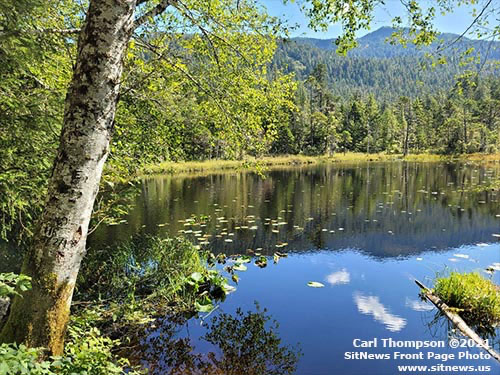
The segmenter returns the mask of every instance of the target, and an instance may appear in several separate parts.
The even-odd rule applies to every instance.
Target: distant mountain
[[[431,46],[418,49],[412,43],[405,47],[399,44],[392,45],[387,41],[396,30],[390,27],[382,27],[358,39],[358,46],[347,54],[350,56],[369,57],[390,58],[398,56],[422,56],[427,52],[434,52],[442,42],[445,46],[453,43],[452,47],[445,49],[443,53],[448,56],[455,56],[465,51],[471,47],[482,56],[487,56],[488,59],[493,59],[500,60],[500,42],[493,42],[482,40],[474,40],[464,37],[460,38],[459,35],[450,33],[443,33],[438,36],[438,41],[434,42]],[[291,39],[300,44],[308,44],[323,50],[332,51],[336,51],[335,39],[323,39],[298,37]]]
[[[295,38],[290,40],[283,40],[277,50],[271,68],[295,74],[298,80],[304,80],[310,75],[317,64],[321,63],[326,66],[327,80],[333,92],[337,95],[344,97],[357,93],[365,94],[373,93],[380,99],[394,100],[403,95],[408,96],[416,96],[451,88],[455,82],[455,77],[465,69],[460,63],[457,53],[448,52],[448,64],[434,68],[422,69],[421,64],[427,61],[424,56],[425,49],[421,50],[411,45],[406,48],[399,45],[392,45],[386,42],[394,30],[388,27],[383,27],[360,38],[358,47],[348,53],[348,57],[340,56],[335,52],[334,39]],[[463,39],[453,45],[458,49],[464,50],[473,46],[484,56],[485,52],[489,51],[490,58],[494,57],[500,60],[500,43],[488,44],[488,42]],[[498,75],[499,71],[492,68],[488,63],[481,67],[481,75],[493,74]],[[449,42],[453,41],[459,36],[452,34],[445,34],[440,37]],[[480,65],[467,67],[477,69]]]

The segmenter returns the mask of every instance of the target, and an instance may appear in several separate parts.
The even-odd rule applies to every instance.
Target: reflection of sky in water
[[[405,305],[415,311],[431,311],[434,309],[433,305],[429,302],[413,299],[407,297]]]
[[[406,325],[406,320],[400,317],[390,313],[379,300],[379,297],[373,296],[365,296],[359,293],[354,293],[354,301],[356,304],[359,311],[363,314],[372,315],[375,320],[380,322],[384,324],[390,332],[397,332],[403,329]]]
[[[350,276],[349,271],[348,273],[346,269],[342,269],[342,270],[334,272],[328,275],[326,278],[327,283],[331,285],[342,284],[346,284],[350,282]]]
[[[459,271],[477,271],[488,277],[484,270],[489,266],[500,261],[500,243],[489,243],[489,246],[464,246],[441,252],[425,252],[416,257],[394,258],[381,261],[365,255],[358,250],[349,249],[301,254],[292,254],[275,265],[270,263],[264,270],[249,264],[247,271],[239,273],[240,279],[236,292],[231,294],[211,316],[223,312],[232,314],[239,306],[245,311],[254,309],[254,300],[267,309],[269,314],[280,323],[279,332],[283,344],[294,345],[299,343],[304,355],[300,360],[296,375],[384,375],[397,373],[397,365],[409,364],[404,361],[352,361],[344,359],[344,353],[362,349],[353,347],[353,339],[368,340],[386,338],[405,341],[412,340],[448,340],[447,324],[441,319],[437,325],[428,326],[437,312],[430,303],[419,300],[419,290],[413,280],[417,279],[432,286],[432,278],[447,267]],[[202,353],[213,350],[211,346],[196,339],[206,332],[195,319],[189,326],[189,335],[196,345],[196,351]],[[492,365],[492,373],[498,373],[500,366],[493,361],[478,361],[462,359],[446,363],[450,365]],[[325,281],[325,288],[311,288],[306,285],[310,281]],[[395,349],[377,348],[369,351],[375,353],[392,353]],[[468,258],[460,257],[452,264],[448,259],[454,254],[465,254]],[[460,350],[445,348],[436,350],[441,353],[456,353]],[[432,360],[422,360],[420,364],[433,365],[440,363]],[[500,283],[500,271],[492,276],[496,283]],[[398,351],[410,353],[415,352],[404,348]],[[494,346],[499,350],[500,346],[497,340]],[[480,351],[473,348],[471,352],[476,353]]]

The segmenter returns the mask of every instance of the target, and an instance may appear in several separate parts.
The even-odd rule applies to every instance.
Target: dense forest
[[[403,153],[403,154],[429,152],[445,154],[479,152],[495,152],[500,142],[500,79],[492,77],[482,79],[476,75],[458,78],[453,88],[448,91],[439,91],[415,97],[401,96],[396,100],[377,100],[374,94],[355,93],[350,96],[341,98],[334,95],[328,84],[327,67],[319,63],[305,81],[299,82],[295,100],[298,110],[290,115],[290,126],[282,126],[279,130],[278,138],[273,142],[272,151],[279,153],[292,153],[301,152],[311,154],[319,154],[343,151]]]
[[[418,97],[437,92],[452,89],[456,82],[456,77],[469,70],[482,77],[498,76],[498,65],[500,58],[500,42],[492,42],[466,39],[453,34],[441,34],[441,42],[435,42],[431,46],[418,48],[411,43],[404,47],[398,44],[391,44],[391,35],[397,31],[389,27],[383,27],[358,39],[358,46],[348,52],[346,56],[342,56],[335,52],[335,39],[292,38],[280,40],[271,65],[273,70],[291,73],[299,80],[305,81],[312,73],[317,64],[324,64],[326,69],[326,77],[329,88],[334,95],[345,98],[357,93],[372,94],[380,101],[397,101],[400,96]],[[443,43],[455,43],[453,48],[440,47]]]

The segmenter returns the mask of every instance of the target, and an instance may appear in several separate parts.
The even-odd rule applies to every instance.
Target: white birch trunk
[[[50,181],[45,208],[37,227],[32,247],[23,264],[22,272],[32,277],[33,288],[21,298],[14,298],[8,319],[0,335],[0,342],[23,342],[31,347],[46,347],[49,354],[62,354],[64,337],[69,318],[70,306],[76,279],[85,250],[88,227],[104,164],[108,155],[123,64],[123,57],[134,27],[134,13],[137,0],[91,0],[86,20],[79,38],[77,59],[72,81],[66,97],[64,120],[59,149]]]

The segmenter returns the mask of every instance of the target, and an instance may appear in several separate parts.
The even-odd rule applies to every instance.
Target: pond
[[[165,321],[145,338],[144,360],[155,374],[223,373],[228,374],[286,374],[287,364],[297,361],[295,375],[393,374],[418,371],[397,369],[399,365],[454,366],[476,366],[476,369],[435,367],[434,373],[448,374],[473,372],[498,373],[500,366],[492,359],[483,359],[483,352],[474,348],[451,349],[448,345],[453,334],[445,319],[437,317],[434,307],[421,299],[414,278],[430,285],[436,274],[448,270],[468,271],[476,270],[500,283],[499,271],[491,276],[484,271],[489,265],[500,262],[500,240],[492,234],[500,234],[500,196],[498,192],[478,189],[500,175],[500,165],[392,162],[349,165],[333,164],[277,169],[266,172],[264,177],[252,172],[229,172],[200,176],[160,176],[144,180],[134,208],[125,222],[115,226],[99,227],[89,240],[89,247],[113,244],[140,232],[169,236],[183,234],[202,247],[227,254],[260,254],[269,256],[267,268],[260,268],[250,263],[247,270],[239,273],[237,289],[210,315],[179,322]],[[234,349],[256,353],[247,355],[255,363],[230,364]],[[188,366],[195,356],[218,364],[200,372]],[[237,331],[237,321],[253,321],[260,331]],[[430,345],[446,345],[442,348],[386,347],[412,345],[423,341]],[[280,324],[274,331],[280,345],[269,339],[273,319]],[[273,255],[276,251],[289,254],[274,265]],[[283,362],[282,367],[263,363],[271,357]],[[244,317],[257,316],[271,318],[264,324]],[[360,359],[356,357],[375,353],[383,355],[378,359]],[[395,352],[413,354],[412,358],[394,358]],[[310,281],[324,284],[321,288],[308,287]],[[498,335],[489,339],[499,349]],[[200,225],[193,218],[203,218],[205,223]],[[263,372],[256,361],[269,368]]]

